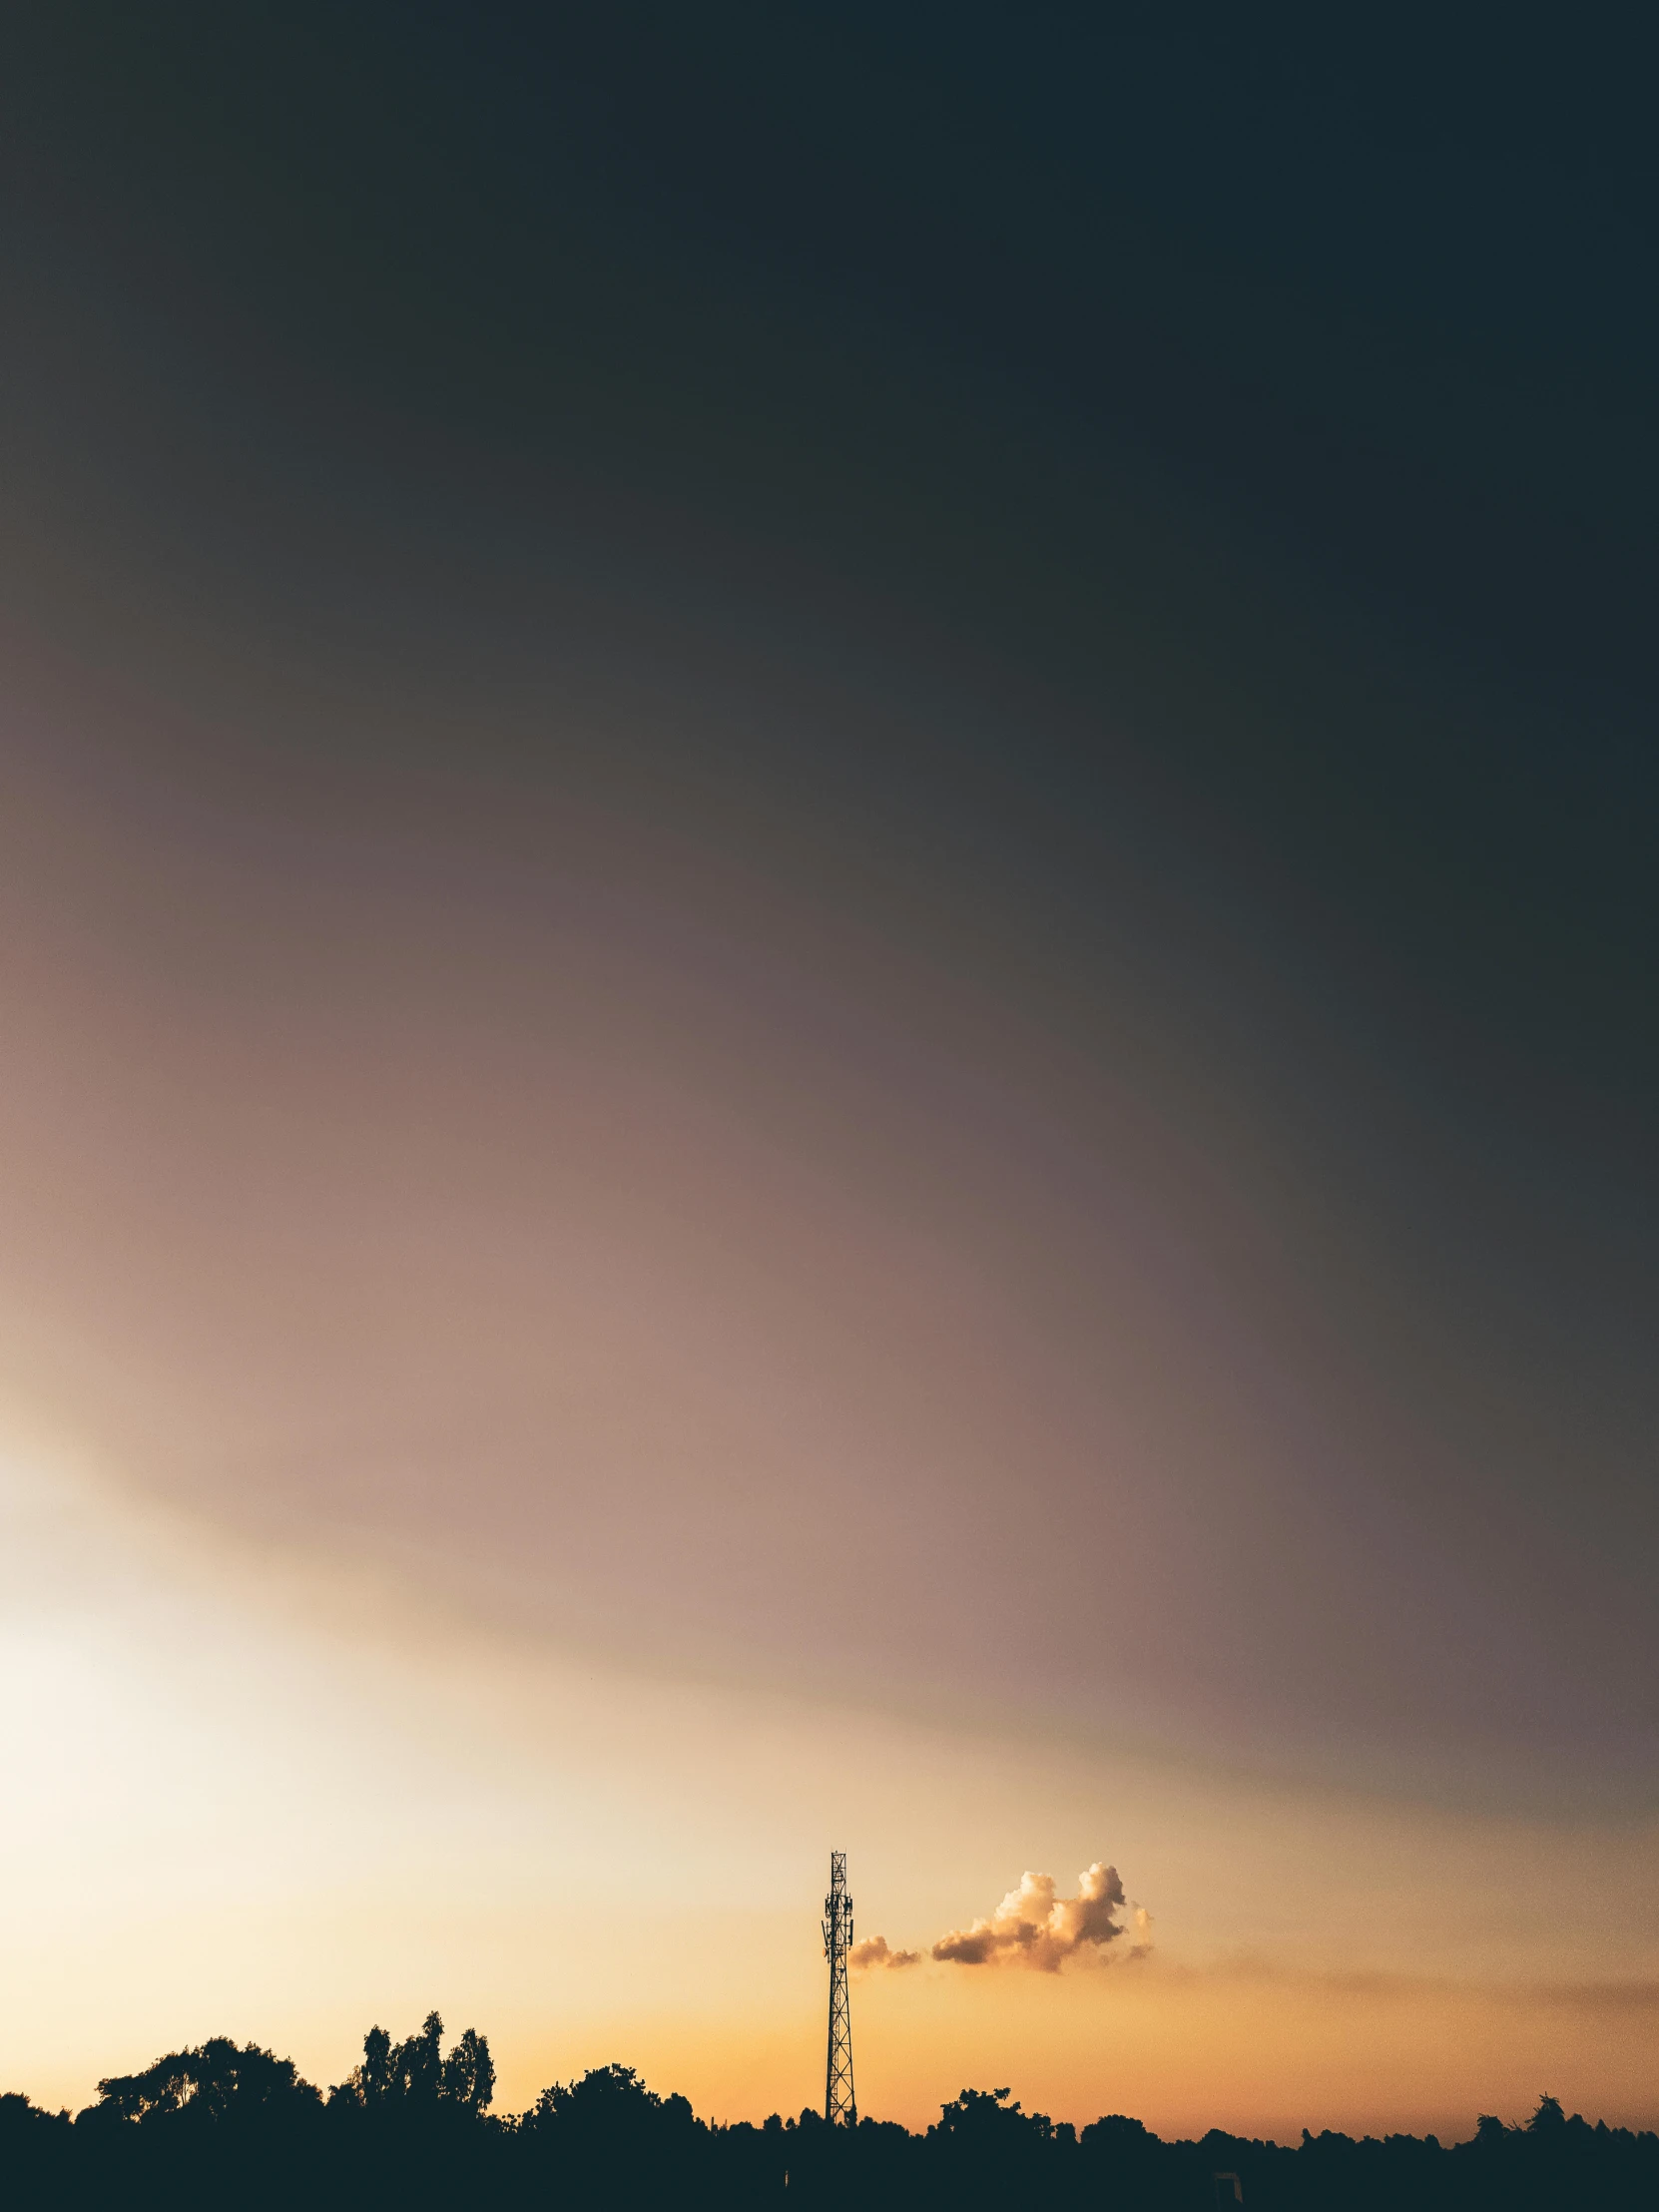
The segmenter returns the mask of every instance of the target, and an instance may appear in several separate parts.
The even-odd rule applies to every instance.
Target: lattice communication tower
[[[823,1925],[826,1954],[830,1968],[830,1991],[825,2118],[830,2125],[856,2124],[847,1976],[847,1961],[853,1938],[852,1902],[846,1890],[846,1853],[830,1852],[830,1891],[827,1898]]]

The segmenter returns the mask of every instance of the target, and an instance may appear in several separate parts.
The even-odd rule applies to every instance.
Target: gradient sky
[[[1094,25],[1061,11],[606,7],[584,25],[505,8],[96,7],[26,8],[7,30],[0,416],[0,1548],[9,1816],[0,1829],[4,2084],[78,2104],[98,2076],[219,2030],[260,2037],[336,2080],[372,2018],[402,2033],[431,2004],[492,2034],[506,2101],[618,2056],[722,2118],[813,2102],[823,2071],[818,1908],[830,1844],[848,1849],[859,1931],[922,1949],[1037,1872],[1116,1864],[1152,1949],[1052,1974],[929,1963],[854,1992],[860,2108],[916,2123],[969,2080],[1079,2120],[1120,2108],[1161,2127],[1438,2126],[1535,2101],[1659,2120],[1657,1274],[1655,372],[1652,140],[1628,58],[1423,40],[1403,22],[1292,40]]]

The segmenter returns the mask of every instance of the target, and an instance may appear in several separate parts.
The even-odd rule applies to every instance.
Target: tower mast
[[[853,2079],[846,1958],[852,1943],[852,1902],[846,1890],[846,1853],[830,1852],[830,1891],[826,1900],[824,1927],[825,1951],[830,1967],[830,1995],[825,2118],[830,2125],[855,2125],[856,2113]]]

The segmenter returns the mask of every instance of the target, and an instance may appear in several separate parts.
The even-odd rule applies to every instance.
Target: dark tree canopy
[[[100,2104],[92,2110],[102,2116],[138,2121],[187,2112],[196,2118],[217,2120],[258,2107],[318,2101],[317,2089],[299,2079],[293,2063],[252,2043],[240,2047],[230,2038],[213,2037],[200,2047],[167,2054],[140,2073],[105,2078],[98,2083]]]
[[[1109,2113],[1080,2129],[1024,2109],[1007,2087],[962,2090],[923,2133],[865,2118],[854,2129],[829,2128],[817,2111],[721,2126],[698,2119],[685,2097],[651,2090],[632,2067],[615,2062],[547,2087],[522,2114],[493,2114],[494,2070],[486,2037],[467,2027],[446,2052],[436,2011],[401,2042],[377,2024],[365,2034],[361,2063],[325,2097],[273,2051],[221,2037],[163,2056],[141,2072],[101,2080],[97,2101],[77,2116],[44,2112],[19,2095],[0,2095],[0,2190],[18,2212],[252,2208],[477,2208],[685,2206],[730,2212],[800,2212],[823,2204],[868,2212],[963,2212],[1020,2205],[1057,2212],[1206,2212],[1238,2202],[1279,2212],[1418,2206],[1425,2212],[1562,2212],[1647,2201],[1659,2191],[1659,2136],[1589,2123],[1546,2093],[1523,2123],[1483,2114],[1467,2142],[1304,2132],[1295,2148],[1211,2131],[1197,2141],[1164,2142],[1133,2117]]]

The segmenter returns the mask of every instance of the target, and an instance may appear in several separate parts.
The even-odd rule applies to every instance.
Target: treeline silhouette
[[[1289,2146],[1212,2131],[1197,2141],[1164,2142],[1135,2120],[1112,2114],[1080,2129],[1022,2109],[1006,2089],[964,2090],[922,2134],[873,2120],[830,2130],[818,2113],[720,2126],[698,2120],[684,2096],[656,2094],[619,2063],[549,2087],[519,2116],[493,2114],[494,2070],[487,2039],[468,2028],[445,2054],[436,2012],[402,2043],[373,2026],[350,2078],[323,2094],[272,2051],[222,2038],[160,2058],[143,2072],[100,2081],[98,2100],[73,2118],[0,2094],[0,2201],[15,2208],[293,2207],[483,2208],[687,2205],[796,2212],[839,2202],[850,2212],[1022,2205],[1129,2212],[1210,2212],[1232,2204],[1307,2212],[1339,2207],[1583,2208],[1650,2202],[1659,2194],[1659,2135],[1587,2123],[1545,2094],[1524,2126],[1481,2117],[1471,2140],[1444,2146],[1434,2137],[1354,2138],[1328,2131]]]

